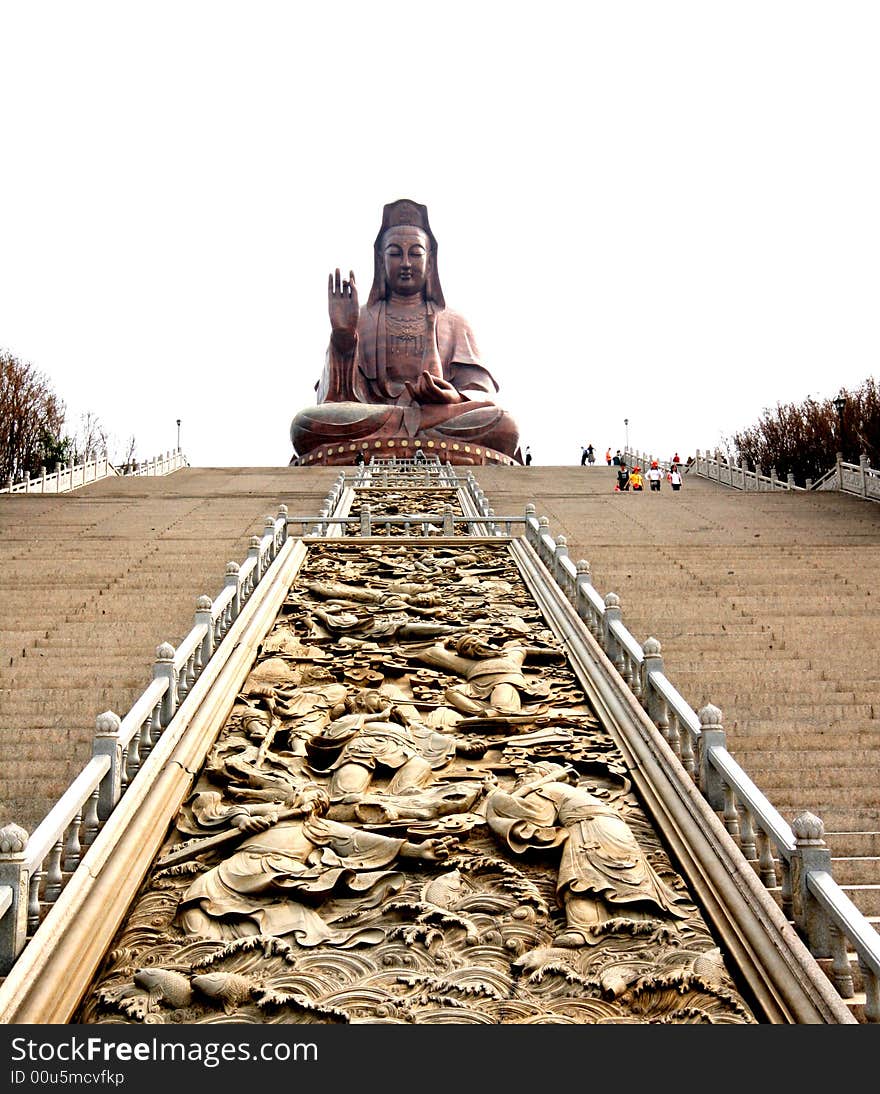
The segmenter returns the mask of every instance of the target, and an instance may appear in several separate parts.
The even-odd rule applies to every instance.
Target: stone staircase
[[[198,596],[216,596],[223,587],[226,562],[245,560],[251,535],[262,534],[266,515],[275,516],[282,502],[293,513],[316,514],[336,475],[329,469],[256,469],[183,469],[165,477],[110,478],[61,496],[15,495],[0,498],[0,817],[0,823],[14,821],[32,831],[90,756],[96,715],[110,708],[122,716],[150,681],[156,646],[164,640],[176,645],[191,629]]]
[[[740,493],[688,475],[680,493],[615,494],[613,468],[524,468],[479,468],[475,472],[497,515],[522,515],[528,501],[549,518],[552,534],[565,533],[572,559],[587,558],[599,593],[618,592],[626,625],[640,642],[652,634],[661,642],[667,676],[695,710],[709,701],[722,709],[729,750],[788,821],[805,808],[824,819],[836,879],[866,916],[880,925],[880,670],[876,658],[880,626],[874,609],[880,569],[880,506],[839,494]],[[226,561],[244,559],[250,539],[282,502],[295,515],[317,513],[338,472],[334,468],[183,469],[166,478],[109,479],[62,497],[19,495],[0,498],[0,823],[15,821],[32,831],[89,757],[96,714],[110,708],[123,715],[150,680],[156,645],[165,640],[176,645],[191,629],[197,596],[221,591]]]

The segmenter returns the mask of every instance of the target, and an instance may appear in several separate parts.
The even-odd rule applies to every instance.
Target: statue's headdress
[[[420,204],[408,199],[401,199],[384,206],[382,224],[374,244],[374,278],[368,301],[371,305],[385,298],[387,290],[386,286],[383,247],[383,237],[390,228],[405,226],[417,227],[427,235],[430,242],[431,252],[428,258],[426,284],[426,298],[440,308],[445,308],[445,301],[439,279],[437,267],[437,242],[431,230],[426,206]]]

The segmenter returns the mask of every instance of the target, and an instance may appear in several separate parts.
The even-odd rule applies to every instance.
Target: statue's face
[[[383,248],[386,284],[390,290],[405,296],[422,294],[425,288],[430,247],[427,235],[416,227],[396,227],[386,232]]]

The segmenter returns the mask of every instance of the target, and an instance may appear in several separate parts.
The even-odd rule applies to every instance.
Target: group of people
[[[645,474],[637,464],[628,470],[625,457],[618,448],[613,455],[609,446],[605,454],[605,461],[608,466],[618,467],[616,491],[643,491],[646,478],[651,492],[659,492],[664,475],[657,460],[652,460],[649,468]],[[682,486],[681,461],[677,451],[670,461],[670,466],[666,476],[673,490],[678,492]],[[595,449],[591,442],[581,446],[581,466],[593,466],[596,461]],[[527,447],[525,462],[527,466],[531,463],[530,451]]]
[[[620,492],[632,490],[638,492],[643,491],[646,477],[651,492],[659,492],[664,475],[656,460],[652,460],[647,473],[643,473],[639,465],[634,465],[632,471],[628,469],[625,460],[621,460],[618,467],[615,492]],[[673,491],[680,491],[682,483],[680,463],[676,454],[666,475]]]

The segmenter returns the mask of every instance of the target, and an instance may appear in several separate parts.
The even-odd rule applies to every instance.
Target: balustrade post
[[[360,512],[360,532],[361,536],[371,536],[371,508],[369,502],[362,502]]]
[[[95,731],[92,747],[93,757],[108,756],[110,760],[110,768],[101,781],[98,796],[98,815],[101,820],[106,820],[120,799],[122,791],[123,761],[122,748],[119,737],[121,720],[114,712],[109,710],[96,716]]]
[[[286,541],[288,537],[288,507],[284,504],[280,504],[278,511],[278,519],[282,521],[282,526],[280,536],[280,541],[279,546],[283,545]],[[340,477],[344,480],[344,474]]]
[[[47,470],[45,466],[40,466],[41,488],[41,493],[45,493],[46,491]]]
[[[797,844],[791,858],[792,913],[795,924],[806,939],[809,948],[814,957],[831,957],[831,943],[828,919],[818,902],[809,891],[807,883],[808,874],[812,871],[832,872],[830,851],[824,840],[825,828],[820,818],[804,810],[792,821],[792,830]]]
[[[557,584],[565,591],[566,587],[566,576],[562,564],[562,559],[568,557],[567,538],[561,533],[555,540],[556,545],[554,551],[553,564],[552,573]]]
[[[546,566],[550,567],[551,561],[546,544],[545,536],[549,536],[549,526],[550,524],[548,516],[543,516],[538,519],[538,534],[537,547],[539,555]]]
[[[26,868],[25,853],[29,833],[18,824],[10,823],[0,828],[0,892],[7,888],[11,891],[11,903],[5,914],[0,919],[0,977],[8,974],[25,945],[27,936],[30,878]]]
[[[793,472],[789,471],[787,475],[787,490],[793,490],[795,486],[795,478]]]
[[[446,503],[443,507],[443,534],[446,536],[453,536],[455,531],[454,526],[454,513],[453,506]]]
[[[241,595],[239,575],[240,568],[238,563],[234,561],[229,561],[226,566],[224,582],[224,587],[230,586],[234,587],[235,591],[230,606],[230,622],[238,617],[241,607]]]
[[[603,634],[602,633],[603,644],[606,653],[622,676],[623,674],[623,660],[620,648],[611,631],[611,623],[622,619],[622,613],[619,596],[613,592],[609,592],[604,599],[605,608]]]
[[[536,507],[534,503],[527,503],[525,507],[524,514],[525,521],[524,528],[526,540],[534,547],[536,546],[535,535],[531,521],[536,518]]]
[[[805,481],[805,487],[807,491],[811,491],[813,487],[813,479],[809,476]]]
[[[844,486],[843,467],[843,452],[836,452],[836,459],[837,489],[842,491]]]
[[[713,747],[726,747],[726,736],[722,720],[722,710],[711,704],[707,704],[697,713],[702,727],[698,744],[698,786],[714,811],[722,811],[725,803],[724,797],[725,791],[723,780],[710,761],[710,752]]]
[[[261,540],[259,536],[255,535],[250,538],[247,554],[247,559],[254,559],[254,567],[252,571],[252,579],[254,586],[258,583],[262,576],[261,547]]]
[[[178,697],[178,674],[174,664],[175,649],[170,643],[164,642],[156,648],[156,660],[153,667],[153,679],[165,678],[169,682],[161,701],[160,708],[161,728],[165,729],[170,723],[177,709]]]
[[[661,643],[654,637],[648,637],[642,645],[643,657],[641,668],[641,685],[642,701],[652,722],[668,740],[668,714],[665,700],[651,684],[650,677],[653,672],[665,675],[664,663],[661,653]]]
[[[770,471],[770,480],[771,478],[770,489],[775,491],[778,478],[778,474],[776,466],[772,464]]]
[[[586,624],[589,630],[595,635],[595,628],[592,613],[592,607],[582,587],[593,584],[589,561],[581,559],[576,562],[576,573],[574,589],[573,604],[578,615]]]
[[[195,626],[205,625],[206,633],[201,644],[201,665],[203,669],[214,653],[214,626],[212,616],[212,599],[206,595],[202,595],[196,600]]]
[[[868,490],[867,487],[867,455],[863,453],[859,455],[860,483],[860,490],[862,497],[867,497]]]

